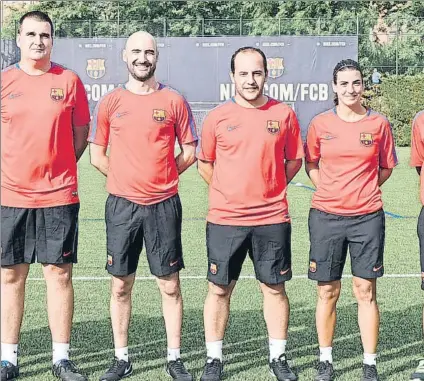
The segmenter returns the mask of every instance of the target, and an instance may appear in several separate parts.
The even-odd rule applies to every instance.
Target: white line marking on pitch
[[[99,281],[110,280],[112,277],[92,277],[76,276],[72,278],[75,281]],[[382,277],[384,278],[414,278],[421,277],[420,273],[415,274],[387,274]],[[206,275],[204,276],[180,276],[180,279],[185,280],[185,279],[190,280],[196,280],[200,279],[202,280],[206,280]],[[143,281],[152,281],[157,279],[152,276],[147,276],[145,277],[141,276],[136,278],[136,280]],[[239,279],[256,279],[255,275],[248,275],[246,276],[240,276]],[[306,275],[294,275],[292,279],[308,279]],[[30,281],[44,281],[44,278],[30,277],[27,279]],[[352,275],[344,275],[343,278],[352,278]]]

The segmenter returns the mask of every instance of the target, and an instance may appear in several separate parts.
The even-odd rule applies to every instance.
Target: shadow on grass
[[[380,329],[379,363],[388,363],[380,373],[381,381],[397,375],[399,379],[409,379],[408,370],[415,365],[410,361],[399,365],[395,360],[400,358],[421,355],[421,309],[418,304],[401,310],[383,312],[381,316],[383,322]],[[226,378],[240,379],[236,374],[257,368],[266,369],[268,352],[266,331],[261,310],[232,310],[224,344],[224,355],[226,359]],[[85,374],[92,380],[98,379],[99,375],[107,369],[113,356],[112,334],[109,319],[73,323],[72,356]],[[162,318],[134,313],[130,330],[130,353],[135,367],[133,380],[144,380],[143,373],[163,368],[166,348],[166,337]],[[316,355],[318,350],[314,322],[314,307],[306,306],[293,303],[292,307],[288,351],[298,365],[294,368],[303,381],[302,373],[309,372],[316,364]],[[362,352],[356,318],[356,304],[352,304],[338,307],[338,321],[334,354],[337,372],[337,380],[345,380],[344,375],[361,367],[360,361],[351,366],[343,367],[342,362],[360,356]],[[21,338],[22,376],[32,380],[37,380],[37,376],[46,372],[46,368],[40,369],[40,365],[50,366],[51,353],[50,344],[50,330],[46,327],[24,331]],[[205,358],[203,332],[203,318],[201,310],[186,308],[184,318],[182,356],[197,380],[200,376]]]

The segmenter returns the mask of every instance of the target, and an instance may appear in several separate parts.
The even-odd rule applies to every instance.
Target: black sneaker
[[[420,360],[418,365],[415,371],[411,376],[411,380],[416,381],[423,381],[424,379],[424,359],[422,360]]]
[[[220,360],[216,358],[212,359],[213,358],[208,357],[204,367],[203,373],[200,379],[200,381],[217,381],[221,380],[223,371],[223,364]]]
[[[131,375],[133,371],[132,365],[130,361],[120,360],[119,360],[115,357],[110,368],[109,369],[106,373],[99,378],[100,381],[117,381],[122,379]]]
[[[315,381],[332,381],[334,376],[334,374],[333,365],[328,361],[324,361],[326,362],[320,361],[317,367],[317,374],[315,378]]]
[[[13,380],[19,376],[19,367],[12,364],[11,362],[7,361],[1,361],[1,381]]]
[[[273,359],[269,364],[269,370],[271,374],[272,375],[277,378],[278,381],[295,381],[298,379],[297,377],[290,368],[290,367],[287,361],[286,356],[287,355],[283,354],[277,359]]]
[[[179,357],[177,360],[173,361],[169,361],[166,366],[166,372],[172,379],[180,381],[192,381],[193,379],[192,375],[187,371],[181,359]]]
[[[72,361],[65,359],[57,361],[52,368],[52,372],[53,376],[62,380],[63,381],[88,381],[87,377],[86,377],[79,372],[76,366]]]
[[[376,366],[374,365],[363,364],[363,376],[361,380],[362,381],[378,381],[378,376]]]

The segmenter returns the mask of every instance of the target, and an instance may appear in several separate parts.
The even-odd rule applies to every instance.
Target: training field
[[[400,163],[383,189],[386,211],[392,214],[386,221],[385,277],[378,281],[378,297],[381,313],[381,322],[378,364],[381,380],[407,380],[419,357],[424,354],[421,329],[423,294],[420,288],[418,242],[416,235],[416,223],[420,208],[418,193],[418,175],[408,166],[409,148],[397,149]],[[96,380],[109,365],[114,353],[109,315],[109,277],[104,268],[106,259],[104,213],[104,205],[107,195],[104,188],[105,178],[90,166],[87,152],[79,164],[81,206],[80,219],[79,262],[74,271],[75,312],[71,348],[72,357],[91,380]],[[181,272],[184,301],[184,317],[182,354],[187,366],[199,380],[205,357],[202,311],[207,288],[206,276],[207,266],[205,243],[205,217],[207,209],[207,187],[193,166],[181,177],[180,192],[183,208],[183,241],[186,269]],[[312,191],[306,187],[290,185],[288,195],[293,224],[293,280],[286,285],[291,304],[291,316],[288,346],[288,354],[293,358],[300,380],[313,380],[318,348],[314,320],[316,294],[314,282],[307,280],[309,242],[307,228],[307,219]],[[249,259],[245,265],[232,300],[230,320],[224,344],[226,380],[271,380],[267,370],[268,347],[266,331],[261,310],[261,295],[256,281],[248,276],[254,273]],[[160,296],[155,283],[150,277],[146,259],[142,257],[133,294],[133,314],[130,332],[130,352],[134,365],[132,380],[167,380],[163,370],[166,347],[165,331],[161,315]],[[21,379],[35,381],[51,380],[51,342],[45,303],[45,288],[39,265],[33,265],[27,286],[26,309],[22,330],[20,350]],[[345,278],[338,308],[338,321],[333,353],[338,381],[360,380],[362,353],[356,317],[356,306],[351,289],[351,278]],[[293,181],[311,187],[303,169]],[[348,261],[345,274],[350,275],[350,265]]]

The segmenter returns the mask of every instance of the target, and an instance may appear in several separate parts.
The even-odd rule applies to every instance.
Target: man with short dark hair
[[[210,112],[203,123],[200,151],[198,155],[198,168],[202,177],[209,185],[209,212],[207,218],[206,238],[207,242],[209,291],[205,301],[204,316],[207,359],[200,381],[217,381],[221,379],[223,368],[222,349],[224,334],[229,316],[230,299],[247,253],[251,257],[264,299],[264,315],[269,337],[269,370],[279,381],[298,380],[287,362],[286,349],[289,315],[289,302],[285,289],[285,282],[292,278],[291,253],[291,226],[286,196],[288,184],[300,169],[304,157],[299,125],[294,111],[288,106],[262,94],[267,75],[267,62],[264,53],[257,48],[247,47],[236,50],[231,60],[231,78],[236,88],[236,96]]]
[[[79,206],[77,182],[77,161],[85,151],[90,117],[87,98],[83,84],[75,73],[50,61],[53,39],[53,26],[48,14],[36,11],[27,13],[20,19],[17,44],[21,51],[20,62],[2,71],[1,91],[1,221],[2,225],[1,246],[1,345],[1,381],[16,379],[19,374],[17,357],[19,336],[24,309],[25,286],[30,264],[36,261],[42,265],[47,287],[47,308],[53,343],[53,375],[65,381],[85,381],[86,377],[80,374],[74,363],[69,360],[69,347],[74,305],[72,278],[72,267],[77,261],[77,225]]]

